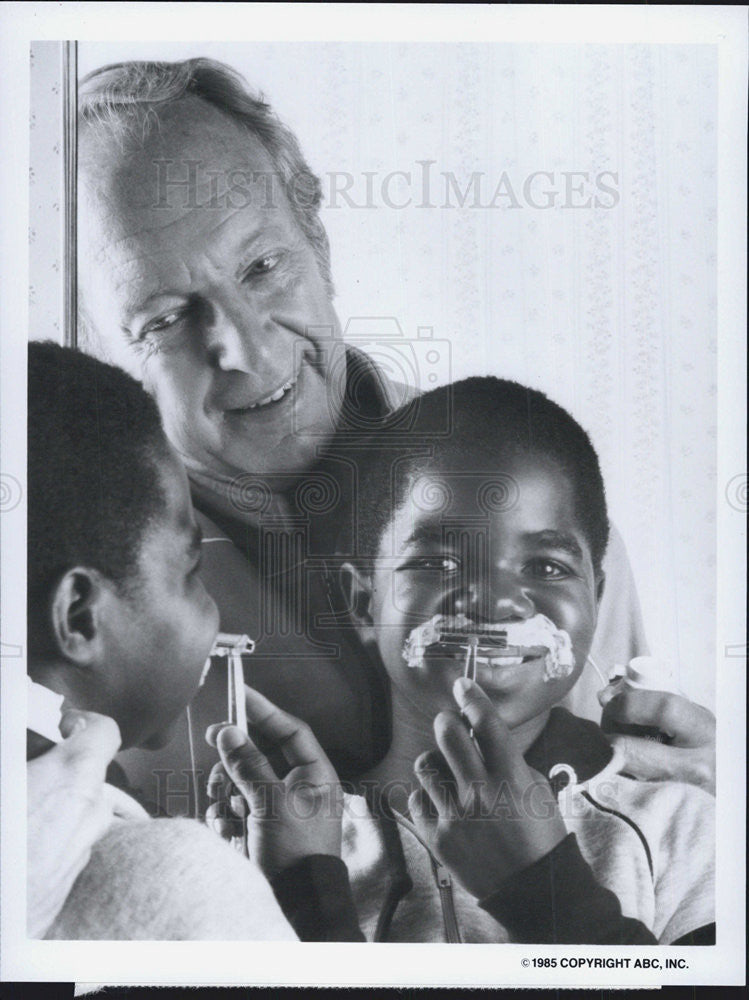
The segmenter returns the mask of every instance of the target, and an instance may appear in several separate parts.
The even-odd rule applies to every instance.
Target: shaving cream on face
[[[495,623],[478,625],[461,613],[456,616],[436,616],[414,629],[409,635],[404,645],[403,656],[410,668],[420,668],[425,666],[424,659],[427,648],[438,642],[442,632],[453,630],[469,631],[474,627],[479,634],[489,632],[506,633],[507,645],[526,648],[541,647],[547,650],[545,658],[544,681],[570,676],[574,666],[571,638],[567,632],[556,628],[546,616],[539,614],[521,622]],[[498,650],[496,655],[478,655],[477,662],[500,663],[503,658]]]
[[[419,668],[424,666],[423,659],[427,647],[436,643],[439,639],[441,632],[449,628],[460,629],[466,629],[474,623],[463,614],[455,616],[446,616],[438,615],[412,630],[404,645],[403,656],[410,668]]]

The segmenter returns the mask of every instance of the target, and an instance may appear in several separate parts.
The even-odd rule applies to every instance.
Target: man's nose
[[[271,318],[263,315],[250,301],[238,302],[225,298],[219,303],[211,305],[205,328],[206,347],[211,364],[225,371],[240,371],[250,373],[263,372],[273,360],[273,344],[267,328]]]

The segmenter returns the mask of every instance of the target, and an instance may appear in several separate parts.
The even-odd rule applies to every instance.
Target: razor
[[[475,665],[479,660],[484,661],[499,660],[512,657],[528,658],[544,656],[547,652],[546,646],[524,646],[508,644],[506,631],[489,630],[476,626],[462,628],[452,628],[440,631],[438,639],[426,647],[425,656],[444,657],[464,660],[466,665],[465,675],[475,679]]]
[[[255,648],[255,642],[245,634],[230,634],[219,632],[210,652],[206,667],[210,666],[212,657],[226,658],[228,667],[227,684],[228,722],[240,728],[243,733],[248,734],[247,716],[244,692],[244,678],[242,656],[251,654]],[[247,857],[249,857],[246,832],[246,818],[243,822],[243,836],[232,838],[233,847]]]
[[[241,656],[251,654],[254,650],[255,642],[246,635],[219,633],[209,655],[209,659],[216,657],[226,658],[228,662],[228,682],[227,687],[228,721],[232,724],[238,726],[243,732],[247,734],[247,719],[244,695],[244,676]]]

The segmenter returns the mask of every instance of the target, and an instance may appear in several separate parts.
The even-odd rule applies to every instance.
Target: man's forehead
[[[191,94],[156,108],[145,105],[134,105],[113,122],[82,122],[79,135],[80,148],[79,159],[82,169],[90,163],[100,169],[132,167],[155,158],[180,156],[194,152],[207,160],[214,158],[221,162],[235,158],[241,162],[243,157],[255,157],[263,145],[242,123],[208,102]]]
[[[260,141],[239,123],[200,99],[188,96],[163,109],[155,122],[152,114],[139,110],[124,134],[98,125],[85,125],[81,132],[79,162],[84,207],[93,217],[93,223],[109,228],[116,239],[117,229],[137,222],[140,214],[144,224],[152,220],[164,224],[197,207],[216,211],[227,204],[226,192],[257,183],[278,186],[270,156]]]
[[[177,286],[189,278],[186,259],[190,253],[207,252],[212,244],[242,251],[244,244],[261,235],[272,235],[275,227],[288,228],[290,218],[286,197],[268,155],[259,141],[210,106],[193,99],[201,108],[192,108],[184,121],[174,116],[144,142],[131,139],[128,144],[92,137],[83,159],[79,220],[82,280],[86,282],[86,267],[105,267],[109,272],[108,284],[128,290],[137,301],[160,291],[164,280]],[[193,125],[204,118],[210,128],[197,134]]]

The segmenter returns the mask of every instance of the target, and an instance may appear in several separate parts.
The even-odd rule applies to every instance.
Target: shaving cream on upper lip
[[[567,676],[572,672],[574,665],[571,640],[568,632],[556,628],[546,616],[538,614],[526,620],[501,623],[477,624],[463,614],[453,616],[438,615],[412,630],[404,644],[403,656],[410,668],[422,668],[431,655],[435,657],[456,655],[465,650],[470,635],[479,635],[477,661],[498,666],[522,663],[524,659],[545,656],[544,681]],[[481,648],[481,635],[502,637],[508,648],[506,653],[492,642]],[[441,642],[448,632],[448,642]],[[465,645],[459,641],[464,634]],[[456,653],[448,652],[451,647]]]

